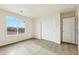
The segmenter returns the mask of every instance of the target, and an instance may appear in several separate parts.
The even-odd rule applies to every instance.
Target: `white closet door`
[[[63,21],[63,42],[74,43],[75,43],[75,17],[70,17],[72,18],[64,18]]]

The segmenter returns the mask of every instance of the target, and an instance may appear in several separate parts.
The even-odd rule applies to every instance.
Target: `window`
[[[20,20],[19,18],[18,23],[18,33],[24,33],[25,31],[25,21],[24,20]]]
[[[7,16],[7,22],[6,20],[7,24],[7,34],[17,34],[17,20],[13,17]]]
[[[22,19],[17,19],[13,17],[9,16],[8,15],[6,19],[7,29],[7,34],[10,35],[16,34],[19,33],[25,33],[25,21]]]

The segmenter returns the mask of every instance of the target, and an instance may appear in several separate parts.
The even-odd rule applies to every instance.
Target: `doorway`
[[[61,43],[65,42],[64,43],[75,44],[75,45],[78,45],[78,23],[77,22],[79,21],[76,19],[75,15],[73,16],[71,14],[70,16],[67,16],[68,15],[62,17],[62,20],[61,20]],[[67,17],[66,17],[67,16]]]
[[[76,21],[75,17],[66,17],[68,18],[63,18],[63,38],[62,42],[73,43],[71,44],[76,44],[76,38],[75,34],[76,36],[75,29],[75,21]]]

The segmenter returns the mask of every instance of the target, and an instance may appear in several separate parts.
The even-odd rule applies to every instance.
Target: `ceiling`
[[[68,4],[0,4],[0,9],[6,10],[12,12],[25,16],[29,17],[33,17],[34,18],[42,16],[46,14],[57,12],[62,12],[71,10],[75,9],[78,5]]]

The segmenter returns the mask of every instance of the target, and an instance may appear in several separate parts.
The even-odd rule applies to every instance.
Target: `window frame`
[[[7,24],[7,19],[6,19],[8,16],[6,16],[5,19],[6,31],[6,34],[9,36],[17,36],[18,34],[22,34],[26,33],[26,25],[25,27],[26,23],[25,19],[23,19],[25,24],[24,25],[24,33],[19,33],[18,28],[19,30],[18,24],[18,20],[21,20],[22,18],[21,19],[19,18],[13,17],[15,16],[9,16],[14,18],[17,20],[17,27],[16,25],[17,30],[16,34],[8,34],[7,27],[8,27]]]

